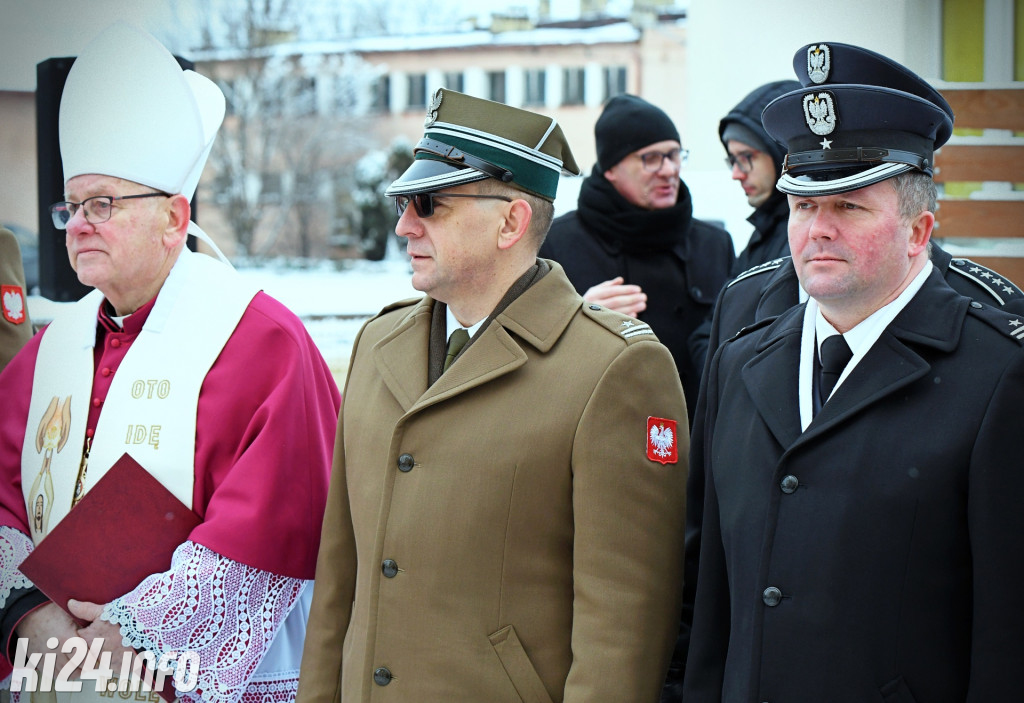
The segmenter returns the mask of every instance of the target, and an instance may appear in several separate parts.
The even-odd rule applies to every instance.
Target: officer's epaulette
[[[991,296],[991,300],[981,299],[981,302],[1003,306],[1008,303],[1024,299],[1024,292],[1013,283],[994,271],[969,259],[959,257],[955,257],[950,261],[949,270],[968,278],[984,292]]]
[[[639,338],[656,339],[655,334],[648,324],[596,304],[590,303],[585,303],[582,307],[584,313],[603,327],[629,341]]]
[[[759,274],[776,270],[790,257],[784,257],[765,262],[746,270],[735,277],[727,283],[727,287],[731,286],[740,281]]]
[[[393,302],[382,308],[378,315],[382,315],[397,309],[409,307],[423,300],[422,296],[417,298],[408,298]]]
[[[1000,308],[972,301],[969,312],[975,317],[980,319],[998,331],[1017,341],[1020,345],[1024,346],[1024,315],[1010,313]]]

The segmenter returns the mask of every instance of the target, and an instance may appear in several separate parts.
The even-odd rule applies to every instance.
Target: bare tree
[[[196,0],[187,21],[183,15],[181,33],[190,37],[198,70],[219,84],[228,100],[227,115],[208,162],[214,207],[221,210],[235,239],[235,257],[262,257],[273,253],[309,257],[326,255],[332,239],[359,238],[362,251],[380,251],[380,216],[352,195],[367,186],[356,182],[356,161],[379,146],[352,135],[371,135],[365,97],[384,69],[372,66],[345,49],[347,38],[448,30],[467,26],[464,3],[449,0]]]
[[[367,91],[380,72],[354,55],[344,53],[344,43],[310,52],[308,43],[296,40],[311,22],[310,5],[293,0],[224,0],[200,7],[198,33],[202,45],[197,54],[197,69],[219,84],[227,99],[227,115],[209,159],[214,205],[221,208],[235,238],[236,257],[261,257],[271,252],[306,257],[326,254],[330,225],[325,204],[337,189],[345,189],[345,175],[368,146],[349,137],[368,118],[361,116],[357,95]]]

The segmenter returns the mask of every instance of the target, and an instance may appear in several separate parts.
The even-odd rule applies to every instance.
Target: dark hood
[[[775,164],[777,178],[781,175],[783,159],[786,153],[786,148],[771,137],[764,128],[761,121],[761,114],[766,106],[774,99],[786,93],[801,88],[800,83],[794,80],[782,80],[763,85],[755,89],[746,96],[719,122],[719,135],[721,139],[726,127],[729,122],[736,122],[749,129],[761,138],[764,144],[768,146],[769,152]]]

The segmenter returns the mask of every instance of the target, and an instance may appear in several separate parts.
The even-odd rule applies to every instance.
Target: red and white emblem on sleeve
[[[665,464],[678,462],[678,446],[677,441],[678,435],[677,422],[673,420],[654,417],[649,417],[647,421],[647,456],[649,460]]]
[[[26,320],[25,311],[25,296],[23,290],[20,286],[4,285],[0,287],[0,307],[2,307],[3,315],[4,319],[14,324],[21,324]]]

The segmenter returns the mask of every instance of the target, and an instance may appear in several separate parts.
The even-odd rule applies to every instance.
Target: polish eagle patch
[[[828,79],[831,68],[830,55],[830,49],[827,44],[810,45],[807,50],[807,66],[808,76],[811,81],[816,84],[822,84]]]
[[[835,130],[837,122],[837,116],[835,104],[832,94],[827,92],[805,94],[803,98],[803,110],[807,126],[813,133],[819,136],[826,136]]]
[[[647,458],[660,464],[677,463],[678,459],[678,430],[676,421],[663,418],[649,417],[647,421]]]
[[[26,320],[25,309],[25,296],[21,286],[5,285],[0,287],[0,306],[2,306],[3,316],[7,321],[13,324],[21,324]]]

